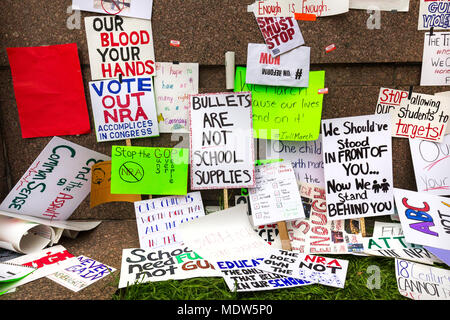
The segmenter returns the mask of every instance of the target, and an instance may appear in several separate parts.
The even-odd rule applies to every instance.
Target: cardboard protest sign
[[[253,224],[256,226],[279,222],[281,221],[301,219],[305,217],[302,203],[295,175],[290,162],[277,162],[263,165],[256,166],[256,187],[249,189],[249,196],[252,214]]]
[[[398,289],[400,293],[404,296],[414,300],[450,300],[450,271],[441,268],[437,268],[412,262],[400,259],[396,259],[395,263],[395,267]]]
[[[320,124],[322,113],[323,94],[317,92],[325,87],[325,71],[314,71],[309,73],[309,88],[304,88],[254,85],[245,83],[246,75],[246,68],[242,67],[236,67],[235,91],[251,91],[252,96],[253,125],[255,138],[277,140],[300,141],[306,141],[317,140],[320,132]]]
[[[433,195],[426,193],[421,193],[395,188],[394,190],[395,200],[405,238],[408,242],[421,245],[433,247],[446,250],[450,250],[450,201],[446,198]]]
[[[448,15],[450,11],[450,0],[419,0],[420,4],[419,11],[418,30],[428,30],[432,28],[436,30],[450,29],[450,25],[448,19]]]
[[[189,154],[189,150],[182,148],[137,147],[131,146],[112,146],[111,187],[111,194],[140,194],[163,195],[187,195],[187,190],[188,164]]]
[[[111,161],[104,161],[96,164],[92,166],[92,171],[90,199],[90,207],[92,208],[100,204],[111,202],[135,202],[141,200],[141,196],[132,194],[111,194]]]
[[[285,277],[278,274],[267,272],[257,269],[263,259],[264,258],[257,258],[253,259],[249,259],[228,261],[218,261],[216,264],[222,275],[231,292],[247,292],[254,291],[273,290],[283,288],[296,287],[310,284],[312,283],[304,280],[296,279],[292,277]]]
[[[325,187],[324,178],[324,166],[322,152],[322,137],[320,134],[318,139],[313,141],[283,141],[267,140],[266,149],[266,158],[271,159],[278,159],[280,158],[286,161],[290,161],[294,170],[298,184],[302,184],[307,183],[317,185],[321,187]]]
[[[157,109],[159,129],[161,133],[177,132],[182,133],[189,133],[189,95],[198,94],[199,78],[199,63],[182,63],[156,62],[156,74],[154,78],[155,96]]]
[[[213,265],[186,246],[175,246],[166,250],[124,249],[122,252],[122,260],[119,285],[118,288],[123,288],[134,284],[170,280],[178,280],[199,277],[221,277],[220,272],[215,269]]]
[[[301,46],[274,58],[270,53],[265,44],[248,43],[247,61],[246,84],[272,85],[275,83],[279,86],[302,87],[308,87],[309,83],[310,57],[310,47]]]
[[[390,113],[398,110],[402,101],[407,99],[409,94],[407,91],[381,87],[376,107],[375,114],[390,114]]]
[[[114,16],[95,16],[85,17],[85,24],[91,73],[92,80],[96,80],[114,78],[118,78],[121,74],[123,77],[152,76],[155,72],[155,62],[151,21],[142,19],[122,17],[116,15]]]
[[[75,292],[77,292],[105,277],[117,270],[116,269],[106,265],[88,257],[82,255],[77,258],[73,265],[47,276],[48,278],[69,289]]]
[[[394,210],[393,197],[392,148],[390,120],[388,115],[369,115],[356,117],[322,120],[322,129],[325,167],[326,193],[329,220],[359,218],[393,214]]]
[[[91,184],[91,168],[95,163],[110,159],[109,157],[58,137],[54,137],[47,145],[0,205],[0,210],[53,220],[67,220],[89,193]]]
[[[7,52],[11,71],[20,123],[23,138],[86,134],[90,133],[89,115],[86,102],[81,69],[78,55],[77,44],[69,44],[37,47],[7,48]]]
[[[297,22],[293,17],[256,17],[256,20],[263,36],[266,46],[274,58],[302,45],[305,43],[301,32]]]
[[[450,57],[450,32],[437,32],[432,35],[429,33],[425,33],[422,66],[420,86],[441,86],[450,85],[450,76],[448,75],[450,71],[450,67],[447,62]],[[446,5],[450,5],[449,1]]]
[[[152,10],[153,0],[88,0],[90,1],[82,0],[72,0],[72,10],[78,10],[101,13],[103,14],[116,15],[131,17],[150,20],[152,15]]]
[[[247,216],[246,209],[246,205],[242,204],[234,207],[207,215],[199,219],[180,225],[178,229],[185,244],[192,248],[196,248],[195,251],[203,257],[213,263],[217,261],[241,259],[249,259],[262,256],[270,249],[270,245],[265,242],[253,229]]]
[[[255,186],[254,163],[254,143],[252,125],[252,107],[251,94],[247,92],[231,93],[202,94],[190,96],[191,105],[190,110],[190,122],[197,125],[190,126],[190,137],[191,189],[196,190],[238,188],[246,188]]]
[[[339,1],[329,0],[265,0],[263,1],[257,1],[251,5],[248,6],[248,12],[253,12],[256,17],[272,17],[276,16],[281,17],[294,17],[296,13],[309,14],[313,14],[317,17],[322,17],[336,15],[348,12],[349,10],[349,0],[341,0]]]
[[[270,272],[314,283],[317,283],[333,287],[344,288],[348,266],[348,261],[332,258],[327,258],[313,255],[309,255],[283,250],[272,250],[269,255],[264,256],[262,263],[256,267],[266,272]]]
[[[181,224],[204,216],[205,213],[200,192],[192,192],[184,196],[166,197],[135,202],[135,211],[139,237],[140,247],[144,249],[149,249],[172,245],[178,245],[182,244],[182,240],[176,228]]]
[[[450,166],[450,135],[444,136],[443,143],[439,143],[431,141],[411,139],[409,140],[411,155],[413,161],[416,184],[418,192],[424,192],[437,195],[450,195],[450,172],[448,169]]]
[[[375,10],[386,11],[391,11],[395,10],[399,12],[409,12],[409,4],[410,0],[350,0],[349,7],[351,9]]]
[[[124,78],[120,81],[115,79],[89,82],[91,100],[95,124],[97,140],[99,142],[159,136],[159,129],[158,127],[152,77],[137,77],[135,78]]]
[[[390,112],[392,119],[392,136],[402,138],[408,138],[442,142],[450,116],[450,106],[447,106],[442,99],[432,95],[421,94],[417,93],[412,93],[410,100],[406,99],[402,100],[398,109]]]

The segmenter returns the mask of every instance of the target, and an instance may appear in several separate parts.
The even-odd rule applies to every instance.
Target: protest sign
[[[420,86],[441,86],[450,85],[450,67],[447,62],[450,56],[450,32],[439,32],[431,34],[425,32],[422,66]],[[446,3],[450,5],[450,2]]]
[[[155,96],[158,116],[159,132],[164,133],[174,132],[185,133],[189,133],[189,95],[198,94],[199,70],[199,63],[182,63],[156,62],[156,74],[154,78]]]
[[[178,245],[182,244],[182,240],[177,230],[178,225],[204,216],[205,213],[200,192],[192,192],[184,196],[166,197],[135,202],[135,211],[139,237],[140,247],[144,249],[148,249],[171,245]]]
[[[390,122],[389,115],[369,115],[355,117],[325,120],[322,121],[322,128],[325,168],[326,198],[329,220],[359,218],[393,214],[394,210],[393,197],[392,148]]]
[[[425,192],[437,195],[450,195],[450,172],[448,169],[450,166],[450,135],[444,136],[443,143],[439,143],[431,141],[411,139],[409,140],[411,155],[413,161],[416,184],[418,192]]]
[[[409,10],[409,0],[350,0],[349,7],[351,9],[375,10],[385,11],[389,11],[408,12]]]
[[[443,269],[424,265],[400,259],[396,259],[395,264],[395,268],[398,290],[404,296],[414,300],[450,300],[450,271]]]
[[[137,147],[131,146],[112,146],[111,187],[111,194],[139,194],[162,195],[187,195],[187,186],[189,149],[179,148]]]
[[[175,246],[166,250],[124,249],[122,252],[122,260],[119,285],[118,288],[124,288],[131,285],[141,283],[162,281],[171,280],[178,280],[199,277],[221,277],[220,272],[215,269],[213,265],[186,246]]]
[[[267,47],[274,58],[306,43],[305,42],[297,22],[293,17],[256,17],[257,22]]]
[[[256,267],[264,271],[282,275],[286,277],[291,277],[309,282],[321,284],[340,288],[344,288],[348,266],[348,261],[332,258],[327,258],[313,255],[309,255],[283,250],[272,250],[270,253],[263,257],[265,259]]]
[[[85,24],[91,73],[91,79],[96,80],[112,78],[118,78],[121,74],[123,77],[152,76],[155,72],[155,61],[153,43],[152,29],[150,20],[122,17],[117,15],[113,16],[95,16],[85,17]]]
[[[450,0],[419,0],[420,4],[419,11],[418,30],[429,30],[433,28],[437,30],[449,29],[450,27],[448,16],[450,9]]]
[[[116,269],[106,265],[88,257],[82,255],[77,257],[73,265],[47,276],[47,278],[75,292],[77,292],[105,277],[115,271]]]
[[[158,127],[152,77],[137,77],[135,78],[124,78],[120,81],[115,79],[89,82],[91,100],[95,124],[97,140],[99,142],[121,140],[126,139],[159,136],[159,129]]]
[[[227,285],[232,292],[244,292],[268,290],[273,290],[283,288],[296,287],[310,284],[312,283],[304,280],[296,279],[292,277],[285,277],[278,274],[265,272],[256,268],[264,258],[256,258],[254,259],[250,259],[227,261],[219,261],[216,263],[217,267],[216,269],[220,271]]]
[[[300,219],[305,217],[296,179],[290,162],[275,162],[256,167],[256,187],[249,189],[249,196],[253,222],[255,226],[263,225],[283,221]]]
[[[10,66],[22,134],[24,138],[86,134],[90,133],[89,115],[86,100],[80,64],[78,55],[77,44],[70,44],[35,47],[7,48],[7,52]]]
[[[286,161],[290,161],[294,170],[298,184],[302,184],[307,183],[317,185],[321,187],[325,187],[324,178],[324,166],[322,152],[322,136],[320,134],[318,139],[313,141],[285,141],[267,140],[266,149],[266,159],[282,159]]]
[[[78,10],[101,13],[103,14],[116,15],[131,17],[150,20],[152,15],[152,10],[153,0],[88,0],[90,1],[82,0],[72,0],[72,10]]]
[[[393,223],[387,222],[375,221],[372,236],[375,237],[386,237],[403,236],[403,231],[400,223]]]
[[[2,283],[16,281],[20,280],[29,275],[37,269],[34,268],[17,264],[5,263],[0,262],[0,283]]]
[[[342,0],[338,1],[330,0],[266,0],[262,1],[257,1],[251,5],[248,6],[248,12],[253,12],[256,17],[294,17],[295,13],[308,14],[313,14],[317,17],[322,17],[336,15],[348,12],[349,10],[349,0]]]
[[[307,88],[252,85],[245,82],[246,76],[246,68],[242,67],[236,67],[235,91],[250,91],[252,95],[253,125],[255,138],[263,139],[297,141],[308,141],[317,140],[320,132],[320,124],[322,113],[323,94],[317,92],[325,87],[325,71],[314,71],[309,73],[309,87]]]
[[[91,166],[98,162],[111,159],[109,157],[58,137],[54,137],[43,150],[0,205],[0,210],[31,216],[45,218],[49,220],[67,220],[89,193],[91,184]]]
[[[441,92],[433,94],[435,95],[435,96],[440,98],[447,107],[448,109],[450,105],[450,91],[444,91],[446,92]],[[447,125],[446,132],[445,134],[448,135],[450,134],[450,125]]]
[[[310,59],[310,47],[301,46],[275,58],[269,52],[265,44],[248,43],[247,61],[246,84],[272,85],[275,83],[279,86],[302,87],[308,87],[309,83]]]
[[[392,112],[397,112],[400,107],[402,101],[408,98],[408,92],[400,90],[388,88],[381,87],[376,107],[375,114],[389,114]]]
[[[123,194],[111,194],[111,161],[104,161],[96,164],[92,166],[91,190],[90,195],[90,207],[92,208],[100,204],[117,201],[120,202],[130,202],[141,201],[141,195]]]
[[[185,244],[192,248],[196,248],[195,251],[203,257],[213,263],[217,261],[241,259],[250,259],[256,257],[262,256],[270,249],[270,245],[265,242],[253,229],[247,216],[246,210],[247,206],[242,204],[234,207],[207,215],[204,217],[183,224],[178,227],[178,232],[180,233]]]
[[[435,248],[427,246],[424,246],[424,248],[430,252],[441,261],[445,263],[448,266],[450,266],[450,250],[447,250]]]
[[[191,188],[194,190],[240,188],[254,187],[255,183],[254,170],[254,143],[252,125],[252,107],[251,94],[247,92],[231,93],[224,93],[190,95],[190,122],[196,126],[190,126],[191,174]]]
[[[421,193],[395,188],[394,191],[396,205],[405,237],[408,242],[421,245],[433,247],[446,250],[450,250],[450,201],[446,198],[433,195],[426,193]]]
[[[441,98],[431,95],[412,93],[411,98],[402,100],[398,109],[390,112],[392,119],[392,136],[402,138],[406,138],[426,140],[441,142],[445,134],[450,115],[450,106],[447,106]]]

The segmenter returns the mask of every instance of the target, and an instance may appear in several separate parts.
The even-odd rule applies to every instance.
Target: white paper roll
[[[235,52],[231,52],[229,51],[225,53],[225,58],[226,78],[226,89],[229,90],[234,90],[234,86],[235,68]]]

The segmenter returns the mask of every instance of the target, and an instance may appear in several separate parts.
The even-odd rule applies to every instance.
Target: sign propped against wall
[[[292,17],[273,17],[259,18],[257,17],[256,19],[268,49],[272,56],[276,57],[302,45],[305,43],[297,21]]]
[[[189,95],[198,94],[199,78],[199,63],[184,63],[156,62],[156,74],[154,78],[155,95],[158,118],[159,131],[162,133],[169,133],[174,132],[185,133],[189,133],[189,104],[190,102]]]
[[[276,83],[279,86],[304,87],[308,87],[309,83],[310,57],[310,47],[302,46],[294,49],[282,55],[275,57],[271,55],[265,44],[248,43],[246,83],[264,85],[272,85]]]
[[[317,140],[320,133],[320,124],[322,113],[323,94],[319,94],[319,90],[324,88],[325,82],[325,71],[314,71],[309,74],[309,88],[287,87],[246,84],[246,67],[236,67],[235,92],[244,91],[251,91],[252,96],[253,125],[255,138],[263,139],[297,141],[308,141]]]
[[[140,1],[132,0],[90,0],[88,1],[84,0],[72,0],[72,10],[78,10],[101,13],[103,14],[116,15],[131,17],[150,20],[152,15],[152,10],[153,0],[138,0]]]
[[[450,57],[450,32],[438,32],[431,34],[425,32],[423,55],[420,86],[446,86],[450,85],[450,67],[447,62]],[[449,1],[446,5],[450,5]]]
[[[252,124],[252,101],[250,92],[242,92],[234,93],[225,93],[190,95],[191,105],[190,109],[191,177],[191,189],[196,190],[212,189],[245,188],[254,187],[255,183],[254,164],[254,144]]]
[[[58,137],[54,137],[47,145],[8,195],[0,205],[0,210],[52,220],[67,220],[89,193],[91,186],[91,167],[98,162],[111,159],[109,157]]]
[[[426,193],[422,193],[394,188],[395,200],[406,241],[412,243],[441,249],[450,250],[450,202],[448,198],[436,196]]]
[[[329,220],[360,218],[394,214],[393,191],[392,150],[390,119],[389,115],[369,115],[356,117],[322,120],[322,129],[324,153],[326,188],[326,197],[328,212]]]
[[[399,12],[409,12],[409,4],[410,0],[350,0],[350,6],[349,4],[350,9],[374,10],[387,11],[391,11],[395,10]]]
[[[89,82],[93,113],[97,138],[97,142],[111,141],[147,137],[159,136],[159,131],[157,121],[155,101],[152,77],[137,77],[135,78],[124,78],[120,81],[115,79]]]
[[[308,14],[312,14],[318,17],[322,17],[336,15],[345,13],[349,11],[349,0],[341,0],[337,1],[333,0],[266,0],[264,1],[258,1],[248,6],[248,12],[253,12],[256,17],[295,17],[295,13]]]
[[[450,27],[448,16],[450,9],[450,0],[419,0],[420,4],[419,11],[418,30],[429,30],[433,28],[437,30],[449,29]]]
[[[423,140],[411,139],[409,140],[411,155],[413,161],[416,184],[418,192],[424,192],[436,195],[450,195],[450,167],[450,135],[446,135],[441,143]]]
[[[140,19],[116,16],[93,16],[85,18],[85,24],[91,73],[91,79],[96,80],[113,78],[117,78],[121,75],[125,77],[150,76],[154,75],[155,71],[155,62],[151,21]]]

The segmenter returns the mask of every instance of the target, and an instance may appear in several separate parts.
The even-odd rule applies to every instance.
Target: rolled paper
[[[234,90],[234,84],[235,64],[235,52],[233,52],[229,51],[225,53],[225,58],[226,78],[226,89],[229,90]]]

